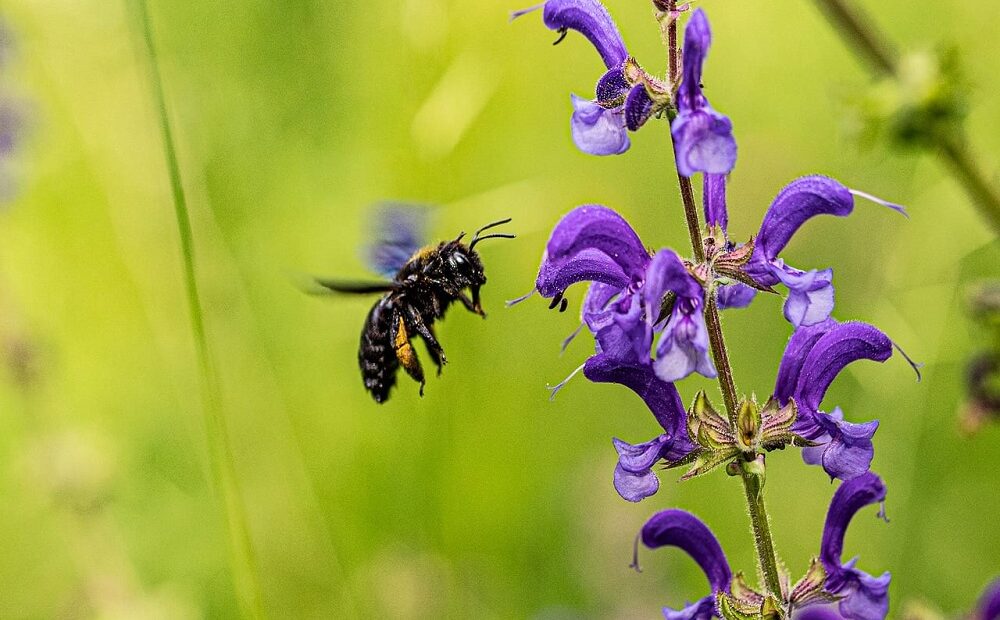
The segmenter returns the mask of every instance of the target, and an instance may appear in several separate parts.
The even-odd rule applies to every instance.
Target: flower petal
[[[703,180],[703,205],[706,223],[709,227],[719,226],[725,234],[728,224],[728,217],[726,199],[726,174],[705,174]]]
[[[808,355],[822,336],[838,324],[835,320],[829,319],[823,322],[806,327],[799,328],[794,331],[787,344],[780,363],[774,392],[775,396],[783,406],[795,395],[801,370]]]
[[[683,403],[675,386],[658,378],[648,364],[623,364],[607,355],[599,354],[588,359],[584,367],[584,375],[591,381],[598,383],[618,383],[632,390],[643,400],[667,435],[673,438],[671,443],[661,455],[668,460],[677,460],[690,453],[695,447],[688,438],[685,425],[686,415]]]
[[[543,21],[546,26],[553,30],[571,29],[581,33],[593,44],[608,68],[621,64],[628,56],[622,37],[607,10],[599,0],[549,0],[544,4]]]
[[[646,269],[645,280],[641,292],[647,317],[651,323],[655,321],[659,314],[662,300],[667,291],[671,291],[681,298],[690,298],[701,299],[703,295],[703,290],[700,284],[691,276],[683,262],[675,252],[668,248],[661,248],[653,257]]]
[[[732,284],[722,285],[717,290],[717,303],[720,310],[743,308],[749,306],[757,294],[756,290],[742,283],[737,282]]]
[[[658,491],[659,485],[658,477],[650,470],[639,472],[632,472],[625,469],[620,464],[615,467],[613,481],[615,489],[624,500],[632,502],[638,502],[645,498],[653,495]]]
[[[801,271],[788,267],[779,259],[773,273],[790,291],[783,310],[785,318],[796,327],[813,325],[824,321],[829,318],[834,306],[834,289],[832,285],[832,269]]]
[[[709,338],[700,300],[693,298],[679,298],[668,323],[661,335],[657,348],[654,369],[657,375],[665,381],[677,381],[695,372],[710,378],[718,376],[709,354]]]
[[[657,513],[642,527],[641,534],[642,541],[648,548],[653,549],[665,546],[674,546],[680,548],[691,556],[706,574],[713,594],[729,590],[732,574],[724,553],[715,536],[703,522],[693,515],[685,511],[677,509],[669,509]]]
[[[682,59],[682,82],[678,91],[678,108],[683,111],[696,109],[708,104],[702,93],[701,82],[703,68],[711,43],[711,30],[704,11],[700,8],[695,10],[685,29]]]
[[[597,81],[596,92],[597,102],[603,104],[606,102],[618,102],[619,105],[622,99],[628,94],[631,86],[626,79],[624,74],[623,67],[619,65],[611,68]]]
[[[654,103],[643,84],[637,84],[630,89],[624,105],[625,124],[628,130],[634,131],[638,130],[652,115]]]
[[[814,448],[805,448],[802,456],[806,459],[805,450],[815,450],[822,447],[820,463],[830,477],[848,481],[864,474],[868,471],[874,455],[872,438],[879,425],[877,420],[859,424],[852,423],[844,420],[842,411],[838,408],[831,414],[816,414],[814,420],[830,439],[825,445]]]
[[[624,125],[624,116],[621,108],[607,109],[596,103],[571,95],[574,111],[571,117],[571,130],[574,143],[582,151],[589,154],[601,156],[622,154],[629,149],[631,143]]]
[[[800,408],[817,412],[829,386],[839,373],[849,364],[858,360],[867,359],[884,363],[892,354],[892,342],[886,335],[873,326],[858,322],[848,322],[835,325],[818,340],[809,352],[801,367],[794,396]]]
[[[888,609],[888,588],[890,577],[888,573],[876,578],[856,568],[854,560],[843,565],[841,558],[846,530],[852,518],[862,507],[885,501],[886,489],[881,479],[873,473],[869,472],[842,483],[835,493],[828,511],[822,539],[820,556],[828,575],[826,588],[830,593],[843,597],[839,605],[840,613],[846,618],[857,620],[880,620],[886,616]]]
[[[717,174],[727,174],[734,168],[737,154],[737,146],[732,133],[732,124],[729,118],[706,106],[695,110],[680,112],[672,123],[671,128],[678,171],[681,175],[689,177],[698,172]]]
[[[824,176],[813,175],[797,179],[781,190],[772,203],[764,217],[756,242],[753,263],[759,265],[774,260],[798,229],[809,219],[817,215],[828,214],[842,217],[851,214],[854,204],[853,197],[848,189],[837,181]]]
[[[639,238],[629,224],[619,215],[610,209],[599,205],[584,205],[571,211],[563,217],[553,230],[546,247],[536,284],[538,291],[545,297],[551,297],[563,291],[571,284],[582,281],[597,281],[623,289],[634,280],[642,280],[649,257]]]

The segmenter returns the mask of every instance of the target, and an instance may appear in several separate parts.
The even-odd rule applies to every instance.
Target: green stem
[[[741,479],[743,484],[759,566],[769,593],[780,599],[781,591],[778,567],[766,509],[760,479],[741,469]],[[731,424],[736,427],[739,400],[722,328],[714,291],[710,290],[706,296],[705,318],[711,347],[728,416]],[[680,191],[693,252],[698,263],[705,260],[704,244],[697,210],[689,177],[678,175]]]
[[[222,406],[221,391],[208,342],[196,276],[192,227],[166,104],[154,38],[146,0],[137,0],[142,37],[146,47],[153,95],[157,108],[183,259],[183,269],[190,320],[200,374],[200,384],[212,479],[217,492],[222,492],[228,526],[230,562],[239,602],[245,616],[255,618],[266,618],[258,566],[248,527],[248,522],[233,458],[230,437]]]
[[[821,11],[851,50],[869,65],[877,76],[899,80],[899,72],[894,47],[889,39],[870,18],[848,0],[815,0]],[[959,125],[948,132],[931,132],[929,137],[936,148],[936,153],[949,167],[954,178],[961,183],[984,218],[996,233],[1000,235],[1000,188],[980,166],[977,160],[969,150],[965,132]]]

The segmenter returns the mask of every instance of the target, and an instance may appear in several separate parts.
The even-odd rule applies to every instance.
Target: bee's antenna
[[[492,234],[481,237],[474,238],[470,244],[470,249],[474,248],[477,243],[484,240],[494,238],[499,238],[512,239],[516,238],[516,235],[512,234],[495,233],[497,234]]]
[[[491,238],[506,238],[511,239],[515,238],[515,235],[511,234],[496,233],[480,237],[481,233],[489,229],[511,222],[513,218],[506,218],[506,219],[493,222],[484,226],[477,230],[469,246],[471,250],[480,241]]]

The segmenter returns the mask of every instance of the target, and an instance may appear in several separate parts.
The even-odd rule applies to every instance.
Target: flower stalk
[[[259,619],[266,617],[258,564],[249,532],[248,522],[233,458],[230,436],[222,407],[221,391],[206,332],[202,306],[196,276],[192,227],[166,104],[153,32],[146,0],[137,0],[137,5],[140,34],[148,60],[152,93],[157,108],[180,243],[187,300],[192,332],[200,374],[200,387],[213,487],[222,495],[228,526],[230,562],[237,595],[244,617]]]
[[[750,472],[745,468],[741,468],[739,473],[744,488],[759,565],[767,588],[772,595],[781,597],[781,588],[776,557],[763,495],[763,478]],[[710,290],[706,300],[705,316],[713,358],[717,369],[719,382],[730,423],[736,428],[738,395],[722,329],[714,291]],[[699,263],[705,260],[704,242],[690,178],[677,171],[677,176],[689,234],[695,259]],[[673,19],[668,26],[668,40],[674,43],[669,51],[671,76],[676,77],[673,61],[676,57],[677,21]],[[676,0],[668,0],[668,10],[676,10]],[[675,78],[670,83],[676,84]]]
[[[876,76],[900,80],[899,66],[893,44],[887,36],[849,0],[816,0],[816,4],[833,28],[856,55],[868,64]],[[953,177],[963,185],[984,218],[996,233],[1000,234],[1000,188],[981,167],[978,161],[969,150],[967,137],[960,124],[955,124],[946,131],[931,131],[925,136],[936,149],[936,153],[951,169]]]

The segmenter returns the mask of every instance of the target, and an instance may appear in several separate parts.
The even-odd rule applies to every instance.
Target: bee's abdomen
[[[387,296],[374,305],[369,313],[362,331],[358,355],[359,365],[365,387],[376,402],[381,403],[387,400],[390,392],[396,381],[396,375],[399,364],[391,340],[390,330],[395,313],[393,304]]]

